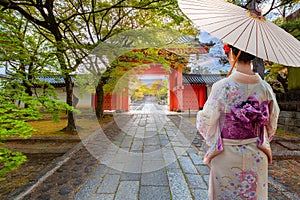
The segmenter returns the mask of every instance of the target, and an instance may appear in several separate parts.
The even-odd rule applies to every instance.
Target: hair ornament
[[[225,54],[229,54],[231,50],[228,44],[224,44],[224,47],[223,47]]]

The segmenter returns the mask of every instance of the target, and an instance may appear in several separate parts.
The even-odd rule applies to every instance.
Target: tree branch
[[[44,21],[39,20],[35,18],[32,16],[22,8],[18,5],[22,5],[22,3],[16,3],[11,1],[5,0],[0,0],[0,5],[3,6],[2,10],[10,9],[18,11],[21,14],[27,19],[38,25],[43,27],[48,28],[48,24]],[[34,6],[32,5],[28,4],[31,6]]]
[[[114,29],[123,18],[128,15],[131,11],[128,11],[125,16],[124,14],[121,18],[121,16],[119,16],[119,19],[115,21],[115,22],[112,26],[109,31],[102,39],[102,41],[104,41],[110,37],[112,32]],[[120,15],[120,10],[119,13]]]
[[[273,9],[273,7],[275,3],[276,0],[273,0],[271,4],[271,5],[270,9],[262,16],[265,16],[270,13]]]
[[[276,0],[273,0],[270,8],[264,15],[265,16],[271,12],[272,10],[277,9],[283,6],[285,6],[289,4],[293,4],[293,0],[281,1],[282,2],[278,5],[274,7],[274,6],[276,2]]]
[[[43,32],[44,30],[40,30],[42,29],[40,27],[33,23],[32,25],[36,28],[39,34],[40,34],[50,42],[53,43],[55,42],[52,40]],[[47,28],[46,30],[49,31]]]
[[[104,8],[99,10],[93,11],[84,12],[80,13],[75,13],[70,16],[66,18],[61,20],[60,22],[68,21],[69,20],[74,17],[79,16],[91,14],[95,14],[100,13],[106,11],[108,11],[112,9],[129,8],[139,9],[144,10],[154,9],[157,7],[146,7],[156,2],[160,2],[162,0],[155,0],[148,2],[143,5],[136,6],[130,5],[132,6],[120,5],[120,4],[126,0],[122,0],[120,1],[114,5],[110,6],[112,7]]]
[[[98,29],[96,23],[96,19],[95,15],[92,15],[92,20],[94,29],[96,34],[97,40],[101,40],[100,39],[98,32]],[[92,4],[91,10],[93,11],[95,10],[96,2],[95,0],[91,0],[91,4]],[[91,26],[87,25],[88,27],[89,34],[91,38],[93,43],[95,43],[90,31],[90,27]],[[88,21],[89,21],[91,15],[89,15],[89,17]],[[86,23],[88,24],[88,22]]]

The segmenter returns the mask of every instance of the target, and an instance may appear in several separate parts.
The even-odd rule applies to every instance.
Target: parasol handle
[[[231,74],[234,67],[241,53],[241,50],[240,50],[237,55],[234,61],[234,62],[231,67],[229,72],[228,73],[226,77],[229,77],[230,73]]]

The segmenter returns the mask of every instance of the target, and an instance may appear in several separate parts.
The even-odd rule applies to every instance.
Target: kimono
[[[211,92],[203,109],[197,113],[196,127],[205,140],[208,148],[203,161],[211,167],[208,194],[210,200],[241,199],[255,200],[260,199],[264,200],[268,199],[268,165],[272,160],[271,148],[269,143],[276,132],[279,109],[275,96],[272,89],[268,83],[261,79],[258,74],[252,75],[243,74],[237,71],[230,76],[215,83],[212,87]]]

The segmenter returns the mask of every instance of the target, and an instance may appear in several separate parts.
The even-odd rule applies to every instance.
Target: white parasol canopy
[[[267,21],[264,17],[256,15],[256,14],[248,10],[222,0],[179,0],[179,6],[185,15],[203,30],[222,40],[224,42],[232,45],[244,51],[263,59],[288,66],[300,67],[300,42],[294,37],[281,28],[271,22]]]

